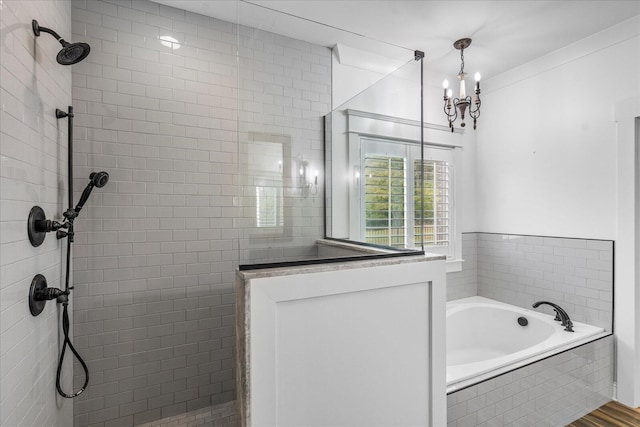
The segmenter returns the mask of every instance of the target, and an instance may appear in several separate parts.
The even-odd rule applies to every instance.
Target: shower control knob
[[[46,233],[56,231],[58,239],[66,236],[67,232],[62,231],[61,229],[70,228],[70,223],[68,220],[62,223],[54,220],[46,219],[44,211],[40,206],[34,206],[31,210],[28,217],[27,226],[28,236],[32,246],[37,247],[41,245],[45,239]]]

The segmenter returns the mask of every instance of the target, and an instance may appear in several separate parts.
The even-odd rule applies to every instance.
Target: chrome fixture
[[[547,305],[551,306],[554,310],[556,314],[555,321],[561,321],[561,325],[566,327],[564,330],[570,332],[574,332],[573,328],[573,324],[568,315],[566,311],[559,306],[553,303],[545,301],[539,301],[531,305],[535,308],[537,308],[541,305]]]
[[[444,93],[444,111],[447,117],[451,131],[454,132],[454,122],[457,118],[459,111],[461,120],[460,126],[465,128],[465,113],[468,109],[468,113],[473,119],[473,128],[476,129],[476,125],[477,119],[480,115],[480,108],[481,104],[480,95],[480,79],[481,77],[479,72],[475,72],[475,85],[473,98],[466,95],[466,84],[465,79],[467,75],[464,71],[464,51],[472,42],[472,38],[464,38],[456,41],[453,45],[456,49],[460,50],[461,64],[460,70],[457,76],[459,83],[459,97],[452,98],[453,93],[449,86],[449,82],[445,79],[443,83]]]

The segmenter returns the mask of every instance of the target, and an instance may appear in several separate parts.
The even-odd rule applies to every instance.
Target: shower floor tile
[[[166,418],[143,424],[138,425],[137,427],[236,427],[237,421],[235,410],[235,401],[229,402],[196,410],[183,414]]]

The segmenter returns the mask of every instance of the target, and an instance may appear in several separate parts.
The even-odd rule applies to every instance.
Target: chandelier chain
[[[464,48],[460,49],[461,62],[461,66],[459,74],[463,74],[464,72]]]

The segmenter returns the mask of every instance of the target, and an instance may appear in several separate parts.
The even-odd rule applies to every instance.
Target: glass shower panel
[[[322,114],[330,109],[331,66],[330,49],[286,37],[264,29],[242,25],[243,20],[254,22],[256,13],[264,14],[263,23],[273,19],[271,11],[255,7],[247,14],[241,15],[238,30],[239,89],[238,144],[239,215],[234,219],[237,230],[241,264],[263,263],[315,256],[315,241],[323,236],[323,131]]]
[[[315,44],[313,35],[319,32],[333,32],[337,43],[386,52],[396,49],[353,34],[247,2],[238,2],[237,44],[238,48],[238,93],[237,152],[238,160],[237,185],[232,232],[237,236],[237,248],[241,265],[312,259],[319,257],[316,241],[325,237],[325,166],[324,117],[332,109],[332,61],[336,60],[336,48]],[[308,29],[309,39],[301,40],[287,36],[288,30],[297,26]],[[409,56],[409,51],[403,49],[403,53]]]
[[[422,235],[419,214],[423,196],[421,174],[422,157],[421,138],[421,62],[415,60],[412,52],[407,62],[336,108],[326,116],[325,151],[327,178],[326,205],[326,236],[335,238],[402,248],[420,248]]]

